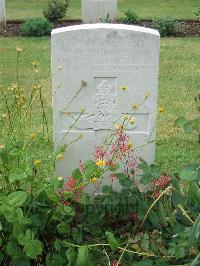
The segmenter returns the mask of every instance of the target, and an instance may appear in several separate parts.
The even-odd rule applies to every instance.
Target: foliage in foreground
[[[1,247],[0,256],[0,262],[15,265],[28,265],[36,263],[40,265],[66,265],[91,266],[96,264],[117,266],[144,265],[198,265],[200,260],[199,248],[200,220],[200,191],[199,187],[200,175],[200,169],[198,165],[192,164],[171,175],[160,172],[160,168],[156,165],[149,165],[141,159],[134,156],[135,147],[130,142],[124,131],[127,122],[135,123],[132,117],[124,117],[123,121],[109,137],[106,145],[96,147],[92,159],[85,162],[81,162],[79,166],[66,181],[61,177],[54,176],[54,165],[56,160],[62,160],[66,146],[60,146],[58,151],[52,153],[52,145],[49,135],[48,123],[45,108],[45,103],[42,92],[44,85],[37,80],[37,63],[33,62],[33,68],[35,73],[34,82],[31,91],[27,91],[20,83],[18,66],[16,67],[17,77],[14,84],[10,87],[1,87],[0,95],[1,99],[0,164],[0,243]],[[95,197],[84,192],[85,188],[90,185],[96,190],[101,183],[102,177],[105,173],[110,177],[111,185],[103,186],[103,193]],[[36,108],[41,110],[41,128],[32,133],[32,113]],[[123,189],[118,193],[112,189],[112,184],[119,181]],[[140,183],[150,187],[147,191],[140,188]],[[132,104],[133,113],[140,107],[136,104]],[[140,171],[140,182],[135,175],[136,171]],[[20,48],[17,48],[17,61],[19,61]],[[120,164],[125,166],[121,172]],[[121,90],[127,90],[126,85]],[[160,112],[165,111],[160,107]]]

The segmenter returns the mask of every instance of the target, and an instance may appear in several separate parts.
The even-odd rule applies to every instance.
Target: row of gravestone
[[[6,25],[6,21],[5,8],[5,0],[0,0],[0,30],[3,29],[5,29]]]
[[[81,4],[82,6],[82,18],[84,23],[93,23],[101,21],[99,20],[101,19],[105,19],[107,16],[107,18],[110,22],[116,19],[117,13],[117,0],[82,0]],[[6,25],[5,5],[5,0],[0,0],[0,29],[5,29]]]

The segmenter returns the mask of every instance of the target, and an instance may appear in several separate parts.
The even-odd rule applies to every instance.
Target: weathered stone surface
[[[6,26],[6,22],[5,7],[5,0],[0,0],[0,30],[4,30]]]
[[[82,15],[82,19],[84,23],[95,23],[100,22],[100,18],[106,18],[109,12],[109,18],[112,22],[113,21],[116,19],[117,15],[117,0],[82,0],[81,3]]]
[[[53,76],[53,105],[54,127],[54,140],[56,148],[61,143],[68,143],[76,139],[79,134],[84,134],[83,138],[69,146],[63,160],[57,163],[57,175],[65,177],[70,176],[73,169],[77,167],[79,161],[87,160],[91,155],[94,149],[94,146],[102,143],[109,132],[114,129],[114,122],[122,115],[130,113],[131,103],[140,103],[144,99],[144,95],[147,90],[151,95],[134,116],[136,121],[135,125],[129,125],[126,131],[135,145],[142,145],[149,139],[155,139],[155,132],[159,63],[159,33],[154,30],[140,27],[117,24],[87,24],[52,30],[52,73],[56,72],[59,66],[63,66],[61,70]],[[149,162],[154,162],[155,144],[151,143],[138,151],[139,155]],[[87,82],[67,111],[66,107],[70,101],[78,91],[82,80]],[[69,130],[75,119],[81,116],[66,138],[65,135]],[[122,93],[119,88],[124,85],[128,86],[128,90]],[[81,108],[85,108],[85,112],[80,116]],[[66,114],[69,110],[71,115]]]

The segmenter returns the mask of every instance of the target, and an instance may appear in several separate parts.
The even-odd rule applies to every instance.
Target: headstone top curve
[[[95,24],[82,24],[78,25],[70,26],[59,28],[53,29],[51,35],[67,32],[72,31],[84,30],[101,29],[110,29],[123,30],[139,32],[160,36],[159,32],[156,30],[149,28],[131,25],[121,24],[103,23],[97,23]]]

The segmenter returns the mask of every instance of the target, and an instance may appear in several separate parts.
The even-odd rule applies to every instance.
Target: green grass
[[[199,160],[199,146],[197,142],[197,136],[185,134],[181,131],[173,127],[174,120],[180,116],[193,117],[197,115],[193,99],[199,89],[200,79],[200,59],[199,38],[163,38],[161,41],[160,74],[159,105],[165,108],[166,112],[159,117],[158,121],[157,132],[156,161],[162,164],[164,170],[174,170],[185,163]],[[16,46],[22,47],[23,49],[20,66],[22,75],[21,82],[26,84],[27,80],[31,84],[32,78],[34,74],[32,66],[32,61],[38,61],[40,64],[39,68],[40,70],[39,77],[44,80],[50,75],[50,39],[46,37],[44,38],[0,38],[0,81],[7,84],[14,82],[13,77],[15,76]],[[45,96],[49,111],[51,108],[51,85],[49,81],[44,89]],[[37,116],[35,122],[37,127]]]
[[[152,18],[157,17],[170,16],[176,18],[195,18],[195,13],[199,5],[200,5],[199,0],[142,0],[118,0],[118,17],[122,16],[124,11],[130,8],[135,10],[138,15],[142,18]],[[7,20],[22,20],[34,17],[42,16],[42,10],[47,0],[7,0],[6,3]],[[70,19],[81,18],[81,0],[71,0],[69,9],[66,18]]]

